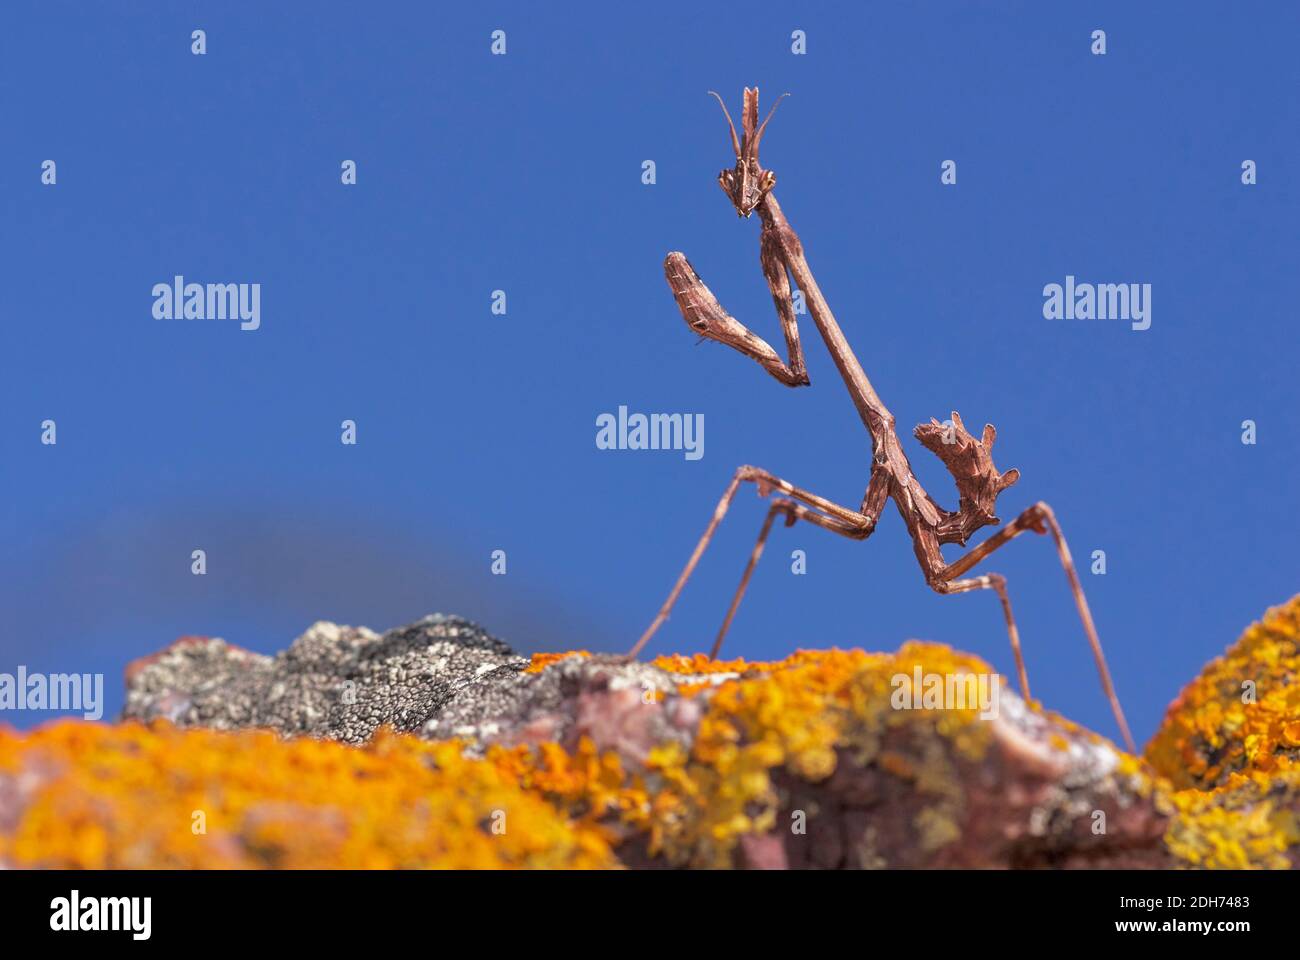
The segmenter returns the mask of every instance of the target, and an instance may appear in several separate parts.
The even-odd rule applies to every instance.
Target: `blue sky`
[[[758,266],[758,220],[739,221],[714,181],[731,154],[713,88],[737,110],[742,85],[791,94],[768,129],[762,155],[822,288],[878,391],[904,427],[959,410],[969,425],[997,424],[997,462],[1024,475],[998,505],[1006,521],[1039,498],[1054,505],[1078,558],[1105,549],[1108,574],[1083,578],[1132,727],[1145,740],[1180,687],[1267,607],[1300,592],[1295,556],[1297,175],[1300,12],[1290,5],[1035,4],[744,4],[565,5],[313,4],[305,15],[284,4],[7,3],[0,17],[0,227],[4,241],[0,458],[4,487],[0,557],[0,670],[103,671],[116,712],[124,663],[191,632],[273,652],[318,618],[387,628],[436,610],[474,618],[521,649],[626,649],[657,610],[737,464],[751,463],[854,507],[868,479],[869,442],[809,318],[801,325],[813,387],[791,391],[724,346],[697,343],[679,317],[660,271],[665,252],[682,249],[730,312],[775,344],[780,332]],[[924,583],[893,507],[871,540],[853,544],[807,526],[777,530],[730,636],[729,653],[774,658],[798,647],[893,648],[910,636],[951,643],[1013,671],[995,596],[937,597]],[[1000,552],[988,568],[1008,575],[1037,698],[1111,736],[1115,731],[1050,543],[1031,536]],[[765,510],[744,490],[655,650],[708,649]],[[178,273],[198,282],[260,282],[262,325],[153,319],[151,288]],[[1044,320],[1042,288],[1070,274],[1082,281],[1151,283],[1153,324]],[[595,418],[618,409],[704,414],[705,456],[596,449]],[[948,507],[956,495],[940,462],[906,438],[921,482]],[[340,444],[341,420],[357,421],[359,444]],[[507,31],[507,55],[489,55],[492,30]],[[207,576],[190,575],[193,549],[207,550]],[[940,162],[956,160],[958,184],[940,185]],[[190,54],[193,29],[207,30],[207,55]],[[57,421],[57,446],[39,443],[44,419]],[[1092,30],[1107,31],[1107,55],[1090,54]],[[791,550],[807,551],[807,575],[791,574]],[[508,574],[490,574],[494,549],[507,551]],[[1240,183],[1244,159],[1257,162],[1258,185]],[[45,159],[57,161],[57,185],[39,183]],[[494,289],[507,291],[507,315],[490,313]],[[358,163],[357,185],[339,184],[346,159]],[[1244,419],[1257,421],[1258,443],[1241,444]],[[790,52],[794,29],[807,32],[807,55]],[[641,183],[642,161],[656,161],[657,183]]]

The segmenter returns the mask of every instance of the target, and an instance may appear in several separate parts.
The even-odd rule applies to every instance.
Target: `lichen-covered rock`
[[[309,738],[281,739],[266,731],[182,730],[162,721],[113,725],[60,720],[23,736],[0,728],[0,868],[566,868],[619,866],[602,832],[570,818],[496,766],[464,758],[456,744],[431,744],[412,737],[381,733],[363,748]]]
[[[460,618],[435,615],[380,635],[367,629],[317,622],[275,658],[251,653],[217,639],[189,637],[128,666],[125,718],[146,720],[161,717],[180,725],[227,729],[266,728],[284,735],[307,735],[364,744],[383,725],[399,731],[416,731],[468,689],[514,675],[528,663],[473,623]]]
[[[917,676],[1001,679],[985,663],[940,645],[909,643],[893,655],[848,651],[802,652],[776,663],[714,663],[701,658],[661,658],[652,665],[689,681],[636,699],[599,677],[611,668],[592,657],[549,664],[531,683],[540,686],[553,671],[564,671],[583,703],[578,715],[597,719],[559,727],[578,740],[535,749],[525,745],[489,747],[490,762],[515,764],[516,776],[564,808],[619,829],[616,848],[626,863],[713,867],[911,867],[1164,865],[1166,816],[1155,803],[1153,782],[1136,761],[1093,733],[1031,707],[1003,688],[991,710],[948,703],[937,709],[901,709],[896,694]],[[620,735],[602,746],[592,740],[613,715]],[[596,759],[611,754],[618,759],[619,776]]]
[[[1152,767],[1170,782],[1169,804],[1175,811],[1166,836],[1167,846],[1181,864],[1203,867],[1246,868],[1293,868],[1300,865],[1300,599],[1299,595],[1283,605],[1270,609],[1262,620],[1250,626],[1225,654],[1208,664],[1169,707],[1164,722],[1145,752]]]
[[[478,835],[464,850],[445,839],[435,848],[420,825],[394,813],[396,783],[371,777],[377,749],[445,803],[466,807],[446,823],[490,838],[491,809],[464,784],[510,785],[520,798],[490,794],[506,819],[560,849],[507,853],[498,865],[542,865],[565,859],[598,865],[607,851],[627,865],[784,867],[1021,866],[1163,863],[1166,816],[1156,807],[1151,778],[1106,740],[1019,701],[985,663],[939,645],[911,643],[892,655],[845,651],[802,652],[770,664],[667,656],[647,664],[585,653],[540,655],[528,664],[463,621],[428,619],[385,635],[319,623],[276,658],[256,656],[213,640],[188,639],[129,670],[129,715],[154,719],[151,727],[66,724],[0,742],[0,827],[12,863],[320,865],[347,846],[349,862],[420,865],[483,860]],[[999,693],[992,703],[940,702],[902,709],[895,696],[923,676],[991,681]],[[363,742],[381,722],[402,727],[423,739],[382,734],[364,751],[304,739],[278,740],[267,734],[177,730],[165,721],[184,725],[255,728]],[[147,810],[199,810],[207,800],[210,843],[172,834],[189,825],[171,813],[146,830]],[[55,839],[55,824],[66,814],[86,823],[85,846]],[[308,824],[301,838],[263,841],[297,818]],[[382,842],[369,838],[389,815],[399,820]],[[411,769],[434,764],[443,776],[419,778]],[[383,794],[375,811],[365,810],[367,789]],[[404,831],[411,836],[411,849],[390,840]],[[354,697],[339,695],[349,679]]]
[[[1169,707],[1163,723],[1145,751],[1148,761],[1177,787],[1212,788],[1226,784],[1233,773],[1300,770],[1300,595],[1283,605],[1270,609],[1262,620],[1251,625],[1224,655],[1209,663]]]
[[[1175,811],[1165,837],[1166,845],[1179,865],[1206,868],[1245,869],[1293,869],[1300,865],[1300,777],[1295,770],[1270,773],[1232,774],[1224,784],[1211,790],[1186,789],[1172,793],[1167,800]]]
[[[1295,748],[1298,599],[1270,614],[1180,695],[1144,761],[1124,754],[1108,741],[1017,697],[985,663],[940,645],[910,642],[896,652],[806,651],[766,664],[665,656],[646,664],[580,651],[521,658],[465,620],[435,616],[386,634],[320,623],[275,658],[250,653],[215,640],[188,637],[128,668],[128,717],[146,721],[110,725],[65,721],[22,735],[0,731],[0,866],[636,866],[879,868],[904,867],[1289,867],[1300,863],[1300,778]],[[1243,680],[1252,680],[1256,699],[1241,698]]]
[[[430,739],[460,739],[477,756],[489,745],[557,743],[572,752],[586,738],[602,751],[614,750],[624,762],[640,767],[653,747],[670,742],[688,742],[703,713],[697,700],[673,695],[680,689],[698,689],[698,678],[622,657],[592,656],[584,652],[568,655],[540,654],[527,669],[479,686],[472,694],[453,701],[422,727],[421,735]],[[709,683],[719,683],[737,673],[720,673],[709,676]]]

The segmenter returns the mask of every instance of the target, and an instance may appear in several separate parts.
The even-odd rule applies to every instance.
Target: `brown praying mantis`
[[[743,482],[754,482],[761,497],[780,492],[771,505],[710,655],[716,658],[762,553],[775,517],[782,516],[787,527],[800,519],[850,539],[865,540],[874,532],[887,500],[892,499],[907,528],[922,573],[931,589],[946,595],[986,589],[995,591],[1001,602],[1023,697],[1030,699],[1029,683],[1005,579],[1001,574],[965,575],[990,555],[1026,531],[1052,535],[1114,716],[1130,752],[1135,746],[1113,685],[1094,622],[1067,544],[1053,510],[1040,500],[982,543],[949,564],[940,551],[945,544],[965,545],[978,529],[1001,522],[994,512],[997,497],[1020,478],[1018,469],[999,473],[990,455],[997,431],[987,424],[978,440],[968,433],[956,411],[947,425],[934,420],[914,428],[916,439],[944,462],[959,491],[956,511],[941,508],[916,479],[895,431],[895,418],[876,393],[834,317],[811,272],[799,238],[786,219],[774,195],[775,173],[761,167],[758,148],[780,98],[759,126],[757,89],[744,89],[741,139],[721,97],[714,91],[729,125],[736,166],[722,171],[718,181],[741,218],[757,211],[761,220],[760,261],[784,334],[789,362],[783,362],[772,346],[726,312],[680,251],[667,254],[664,272],[682,316],[693,331],[756,360],[772,376],[790,388],[808,385],[792,295],[793,279],[871,438],[872,464],[867,490],[858,510],[842,506],[754,466],[739,466],[662,608],[628,655],[635,658],[667,618]]]

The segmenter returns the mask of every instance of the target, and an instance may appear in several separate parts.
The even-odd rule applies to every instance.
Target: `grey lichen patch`
[[[416,731],[469,689],[485,690],[516,677],[528,662],[474,624],[461,618],[434,615],[381,635],[367,629],[318,622],[274,658],[252,653],[214,639],[188,638],[129,670],[125,718],[164,717],[180,725],[225,729],[254,727],[269,728],[283,735],[312,735],[352,743],[366,742],[382,724],[403,731]]]

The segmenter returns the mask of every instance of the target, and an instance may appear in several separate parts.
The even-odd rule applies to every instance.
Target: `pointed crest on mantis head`
[[[774,186],[776,179],[775,173],[759,166],[759,148],[763,134],[778,104],[788,93],[778,98],[761,125],[758,124],[758,105],[759,89],[744,88],[742,121],[743,137],[739,138],[729,113],[721,96],[712,90],[708,92],[719,101],[729,125],[732,147],[736,157],[734,169],[724,169],[719,175],[719,183],[741,217],[748,217]]]

